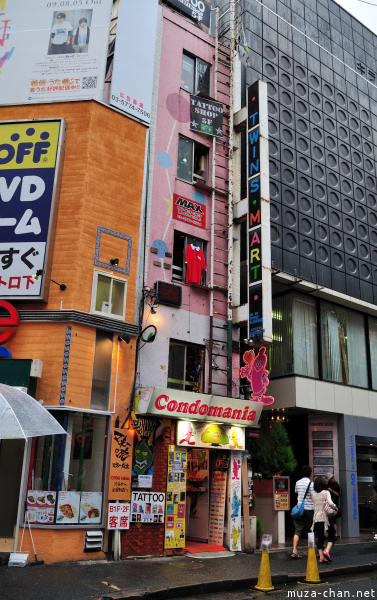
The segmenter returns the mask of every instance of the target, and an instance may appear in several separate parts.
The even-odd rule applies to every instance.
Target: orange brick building
[[[49,252],[37,278],[44,284],[44,299],[12,296],[12,289],[0,289],[0,299],[9,303],[18,311],[20,322],[12,339],[4,345],[14,360],[0,358],[1,382],[26,389],[48,408],[70,435],[63,441],[48,436],[30,440],[24,453],[24,440],[3,440],[0,449],[0,487],[9,491],[0,498],[1,515],[7,514],[0,529],[0,550],[12,550],[19,542],[24,516],[29,516],[38,557],[48,562],[86,559],[91,537],[102,532],[103,539],[93,544],[104,550],[90,553],[90,558],[103,558],[108,548],[107,534],[103,527],[105,517],[110,431],[116,416],[126,417],[134,381],[138,328],[136,293],[146,131],[146,127],[95,101],[0,107],[0,124],[27,122],[30,129],[42,121],[65,119],[59,125],[65,131],[60,150],[60,176],[56,179],[55,209],[50,225]],[[0,259],[0,273],[6,282],[6,253],[4,247]],[[22,550],[32,552],[30,537],[26,532]],[[33,260],[29,256],[28,267],[31,277]],[[0,179],[7,166],[0,164]],[[21,478],[23,463],[26,471]]]

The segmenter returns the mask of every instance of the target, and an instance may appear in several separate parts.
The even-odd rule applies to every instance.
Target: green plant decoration
[[[263,478],[270,479],[276,474],[285,475],[290,475],[295,469],[297,465],[297,461],[294,456],[293,451],[283,424],[279,421],[275,421],[269,430],[264,431],[260,438],[249,439],[247,443],[247,448],[251,456],[250,460],[253,473],[261,473]]]
[[[258,517],[257,516],[256,527],[256,538],[257,540],[261,540],[263,536],[263,525],[262,520]]]

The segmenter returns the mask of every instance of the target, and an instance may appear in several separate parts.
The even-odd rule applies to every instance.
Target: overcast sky
[[[348,12],[354,16],[376,34],[377,34],[377,0],[368,0],[364,1],[358,0],[335,0],[338,4]]]

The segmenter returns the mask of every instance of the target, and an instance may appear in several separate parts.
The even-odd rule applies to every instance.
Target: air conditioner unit
[[[182,293],[181,286],[170,283],[163,281],[157,281],[155,285],[156,294],[159,304],[163,305],[174,306],[178,307],[181,306],[182,300]]]

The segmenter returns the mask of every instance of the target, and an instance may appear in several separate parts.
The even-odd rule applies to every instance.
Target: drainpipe
[[[233,107],[234,103],[233,99],[234,87],[234,62],[235,40],[234,31],[235,11],[234,0],[230,0],[230,94],[229,117],[229,185],[228,208],[228,286],[227,303],[228,307],[227,336],[227,393],[228,397],[232,397],[232,321],[233,301],[232,297],[233,277],[233,168],[234,124]]]
[[[213,136],[212,147],[212,179],[211,184],[212,188],[211,207],[211,240],[210,283],[210,311],[209,334],[209,368],[208,389],[208,393],[212,395],[212,389],[213,379],[212,375],[213,363],[213,324],[214,302],[214,258],[215,236],[215,193],[216,175],[215,171],[216,167],[216,138]],[[219,8],[216,6],[215,13],[215,53],[214,76],[214,99],[217,100],[217,88],[218,66],[218,18]]]

